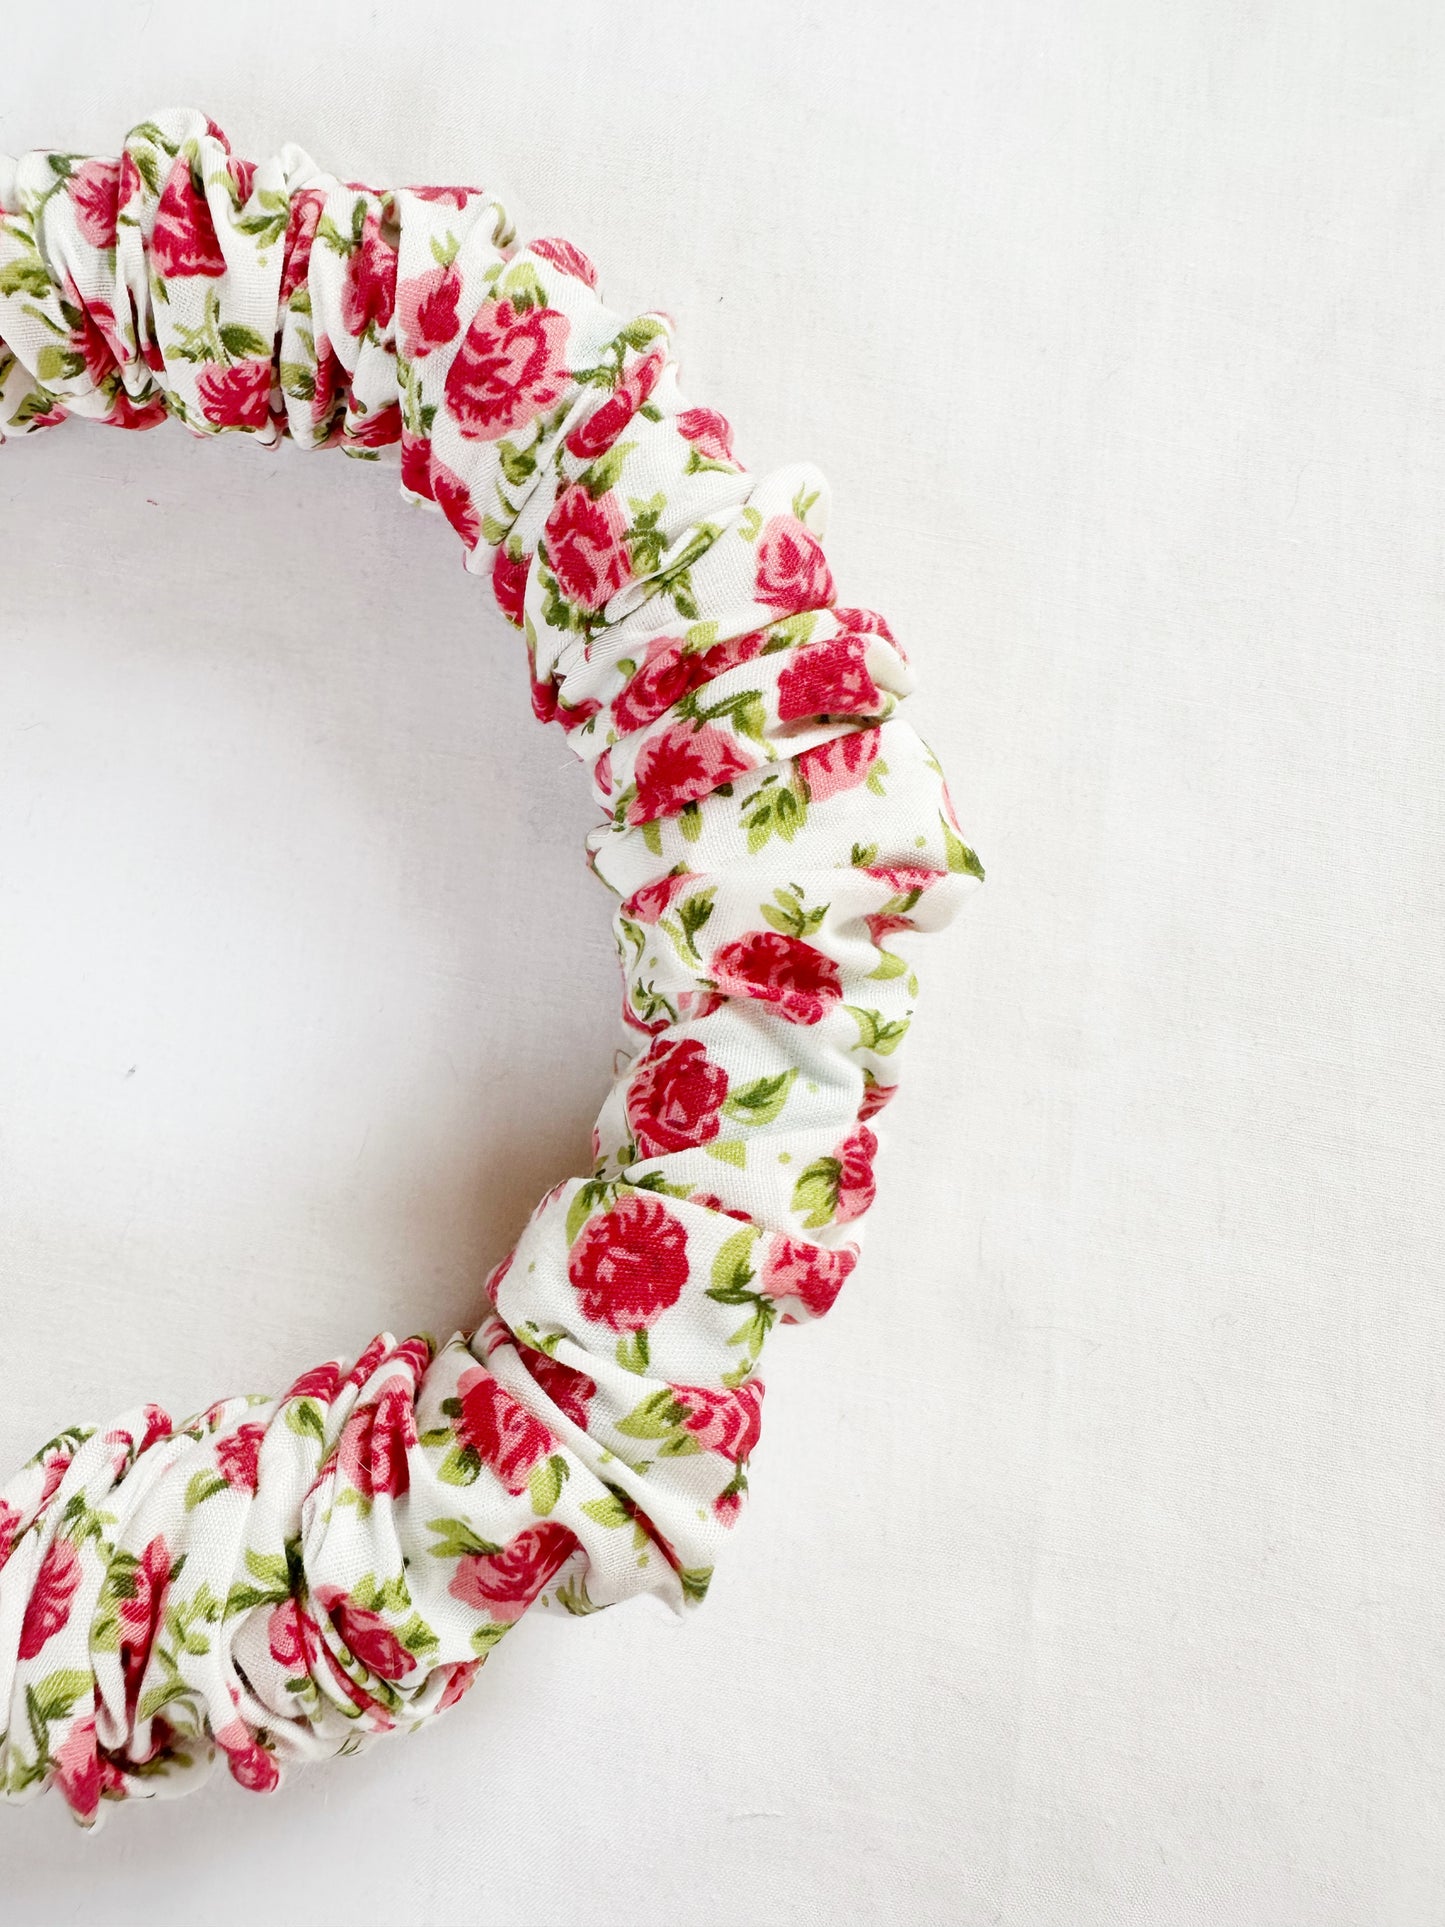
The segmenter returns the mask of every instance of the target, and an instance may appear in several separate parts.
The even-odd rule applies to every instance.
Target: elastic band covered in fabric
[[[536,714],[563,726],[606,816],[588,840],[592,868],[621,898],[614,922],[635,1049],[597,1120],[593,1170],[550,1191],[488,1284],[481,1328],[445,1343],[378,1336],[356,1361],[309,1369],[278,1397],[229,1397],[179,1426],[154,1406],[56,1437],[0,1491],[0,1785],[15,1800],[55,1784],[87,1824],[106,1798],[186,1792],[220,1751],[242,1785],[269,1790],[286,1762],[332,1754],[426,1719],[457,1700],[495,1644],[534,1602],[581,1614],[648,1590],[679,1606],[700,1600],[741,1503],[763,1403],[758,1359],[772,1326],[825,1313],[851,1270],[874,1187],[875,1115],[889,1097],[917,986],[894,935],[944,925],[981,871],[958,831],[936,761],[897,712],[911,678],[883,619],[839,604],[822,546],[824,483],[808,466],[752,479],[734,456],[727,422],[679,395],[665,317],[609,312],[582,253],[554,237],[518,246],[500,204],[479,188],[345,186],[291,146],[259,166],[239,159],[203,115],[172,111],[134,129],[118,162],[42,152],[0,162],[0,441],[79,417],[137,429],[173,416],[193,430],[399,457],[404,494],[439,506],[530,651]]]

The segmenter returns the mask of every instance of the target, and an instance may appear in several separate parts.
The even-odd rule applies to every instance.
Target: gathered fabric
[[[581,250],[553,236],[520,244],[497,198],[474,187],[365,188],[324,174],[297,147],[248,163],[201,113],[174,110],[136,126],[117,160],[42,151],[0,161],[0,442],[81,418],[132,429],[174,418],[200,436],[233,432],[395,462],[406,499],[439,508],[528,648],[535,714],[563,728],[603,811],[587,859],[612,892],[631,1050],[596,1120],[592,1169],[551,1189],[486,1284],[477,1330],[448,1339],[376,1337],[359,1355],[306,1369],[278,1396],[227,1397],[179,1425],[153,1404],[57,1435],[0,1489],[0,1787],[15,1801],[55,1785],[86,1825],[113,1799],[187,1792],[220,1754],[244,1787],[273,1789],[287,1763],[336,1754],[444,1711],[529,1606],[582,1615],[646,1591],[681,1609],[701,1600],[742,1504],[764,1404],[760,1360],[773,1326],[823,1315],[852,1271],[874,1187],[877,1115],[891,1098],[918,985],[896,939],[944,925],[982,873],[957,824],[937,762],[898,710],[912,685],[903,650],[880,615],[840,603],[823,546],[826,484],[807,464],[753,478],[735,456],[727,420],[678,391],[667,316],[610,311]]]

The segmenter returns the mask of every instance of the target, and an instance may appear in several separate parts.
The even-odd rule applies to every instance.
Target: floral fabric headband
[[[874,1187],[875,1117],[889,1099],[917,985],[894,937],[943,925],[982,872],[958,831],[939,767],[898,709],[912,684],[902,649],[878,614],[839,603],[822,546],[825,483],[806,465],[754,480],[735,457],[727,421],[679,394],[665,316],[610,312],[581,251],[554,237],[519,246],[496,198],[472,187],[365,188],[326,176],[296,147],[252,165],[199,113],[170,111],[133,129],[118,162],[43,151],[0,161],[0,441],[78,417],[139,429],[173,416],[202,436],[235,430],[374,460],[398,451],[404,495],[440,507],[529,649],[536,715],[563,727],[606,816],[588,840],[590,866],[619,898],[614,923],[635,1050],[597,1118],[592,1171],[554,1187],[489,1280],[480,1328],[445,1342],[377,1336],[359,1357],[306,1370],[278,1397],[227,1397],[182,1425],[146,1405],[99,1429],[67,1428],[0,1490],[0,1786],[21,1801],[54,1783],[86,1824],[106,1799],[186,1792],[220,1751],[243,1786],[271,1789],[286,1762],[333,1754],[444,1711],[529,1605],[583,1614],[647,1590],[680,1607],[701,1600],[741,1503],[763,1403],[759,1358],[772,1326],[824,1314],[852,1269]]]

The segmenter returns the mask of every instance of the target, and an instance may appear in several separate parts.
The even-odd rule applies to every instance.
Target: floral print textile
[[[478,187],[361,188],[324,175],[294,146],[260,165],[240,159],[203,115],[173,111],[134,128],[118,161],[42,151],[0,162],[0,441],[80,418],[139,429],[172,417],[202,436],[232,431],[398,462],[404,495],[444,513],[529,651],[535,714],[563,728],[603,811],[588,860],[619,900],[614,922],[634,1050],[597,1119],[592,1170],[551,1190],[488,1283],[479,1329],[449,1339],[376,1337],[356,1359],[306,1370],[278,1397],[228,1397],[181,1424],[149,1405],[98,1428],[67,1428],[0,1490],[0,1786],[14,1800],[55,1785],[86,1824],[108,1799],[187,1791],[219,1752],[244,1787],[270,1790],[287,1763],[344,1751],[445,1710],[529,1606],[582,1615],[647,1590],[680,1607],[701,1600],[740,1508],[764,1405],[759,1359],[773,1326],[825,1314],[851,1271],[874,1184],[877,1115],[890,1097],[917,986],[896,939],[942,926],[979,876],[933,757],[898,711],[911,683],[903,652],[879,615],[841,603],[823,548],[824,481],[802,464],[757,480],[742,468],[726,420],[679,394],[666,317],[609,311],[585,255],[556,237],[519,245],[498,200]]]

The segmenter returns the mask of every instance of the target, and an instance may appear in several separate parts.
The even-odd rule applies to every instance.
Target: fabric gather
[[[823,1315],[852,1271],[874,1189],[875,1117],[889,1100],[918,985],[894,939],[944,925],[983,872],[960,833],[937,762],[897,710],[912,685],[903,652],[878,614],[839,604],[824,548],[825,482],[804,464],[756,480],[737,461],[727,420],[679,393],[666,316],[609,311],[585,254],[557,237],[519,243],[496,197],[476,187],[363,188],[325,175],[295,146],[258,165],[238,158],[203,114],[174,110],[136,126],[117,160],[43,151],[0,161],[0,442],[81,418],[139,430],[173,417],[198,435],[234,432],[400,463],[402,493],[443,513],[529,650],[535,714],[563,727],[604,812],[587,857],[620,901],[613,919],[633,1048],[596,1121],[593,1169],[552,1189],[487,1282],[479,1328],[445,1342],[379,1335],[356,1357],[305,1370],[280,1397],[228,1397],[178,1426],[155,1405],[59,1434],[0,1490],[0,1788],[17,1801],[55,1785],[86,1825],[109,1799],[187,1792],[220,1753],[242,1786],[269,1791],[290,1762],[332,1755],[443,1712],[530,1605],[581,1615],[649,1591],[680,1609],[701,1600],[741,1507],[764,1402],[759,1360],[773,1326]]]

